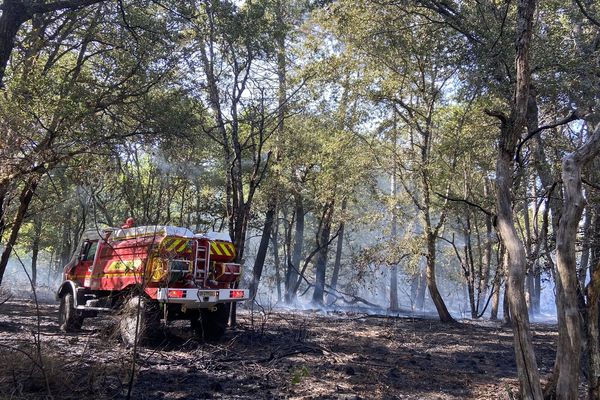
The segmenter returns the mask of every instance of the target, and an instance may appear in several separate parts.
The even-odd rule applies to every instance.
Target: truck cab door
[[[89,273],[93,264],[96,253],[98,246],[98,240],[85,240],[81,247],[81,250],[78,256],[74,267],[69,271],[68,278],[78,283],[83,286],[84,280]]]

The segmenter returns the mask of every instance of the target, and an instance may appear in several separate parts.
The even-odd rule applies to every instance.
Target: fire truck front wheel
[[[59,315],[59,326],[62,331],[67,332],[73,332],[81,329],[82,324],[84,319],[80,316],[75,308],[74,298],[72,292],[67,292],[60,298]]]
[[[217,305],[215,310],[207,309],[201,309],[199,321],[193,322],[192,323],[197,335],[201,338],[207,340],[216,340],[223,336],[228,322],[229,316],[230,305],[221,303]]]

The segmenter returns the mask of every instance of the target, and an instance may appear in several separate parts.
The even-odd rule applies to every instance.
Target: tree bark
[[[500,299],[501,285],[502,267],[502,263],[498,261],[498,265],[496,267],[496,272],[494,276],[493,283],[493,289],[494,291],[492,295],[492,306],[490,316],[490,320],[498,320],[498,315]],[[499,256],[500,260],[502,260],[502,256]]]
[[[19,197],[19,205],[11,227],[11,231],[8,239],[4,245],[3,251],[0,257],[0,284],[1,284],[8,262],[18,238],[18,235],[21,227],[25,220],[26,214],[39,182],[39,176],[34,175],[26,181]]]
[[[53,2],[38,1],[10,0],[5,0],[0,6],[2,13],[0,17],[0,88],[3,86],[4,76],[15,42],[16,36],[22,24],[31,19],[37,14],[42,14],[60,10],[69,9],[73,10],[85,7],[106,0],[57,0]]]
[[[391,239],[393,244],[395,245],[398,238],[398,231],[397,198],[397,170],[398,166],[397,153],[397,123],[396,114],[394,111],[393,142],[393,164],[392,169],[390,193],[392,204],[391,214],[392,218],[391,225]],[[390,310],[393,311],[398,310],[399,306],[398,301],[398,266],[395,261],[395,259],[390,271]]]
[[[31,276],[32,284],[35,288],[37,286],[38,256],[40,248],[40,244],[42,231],[42,219],[39,213],[34,217],[33,222],[34,226],[31,253],[32,251],[31,262]]]
[[[529,51],[532,34],[533,16],[536,4],[534,0],[520,0],[517,4],[517,26],[515,43],[516,51],[515,63],[516,67],[516,89],[510,117],[503,117],[496,165],[496,191],[497,227],[502,241],[507,250],[509,262],[507,296],[510,308],[514,338],[514,345],[521,397],[526,400],[537,400],[542,398],[539,372],[533,346],[524,291],[524,283],[526,263],[525,250],[515,227],[512,209],[513,201],[512,197],[514,160],[516,150],[525,122],[530,86]]]
[[[344,220],[340,224],[338,236],[337,241],[336,252],[333,271],[330,283],[330,288],[333,294],[337,289],[338,280],[341,267],[341,261],[343,249],[343,245],[345,225]],[[342,218],[344,218],[343,214],[345,213],[347,206],[347,202],[345,198],[342,202],[341,212],[342,214]],[[331,295],[333,296],[328,296],[327,303],[332,304],[335,300],[335,296]]]
[[[17,33],[23,23],[32,18],[31,12],[22,0],[5,0],[2,6],[2,14],[0,17],[0,87],[2,87],[5,73],[15,41]]]
[[[562,162],[563,198],[563,212],[559,223],[556,240],[557,262],[557,285],[560,289],[557,294],[562,305],[558,310],[559,328],[559,340],[558,345],[561,350],[562,356],[556,382],[556,397],[560,399],[575,399],[578,395],[578,389],[581,347],[581,322],[578,304],[578,280],[577,261],[575,249],[576,236],[580,221],[586,202],[582,189],[581,175],[583,167],[600,153],[600,124],[586,143],[575,151],[563,157]]]
[[[253,276],[250,288],[250,299],[254,300],[258,291],[258,287],[262,274],[271,236],[272,229],[275,216],[276,204],[272,198],[268,205],[260,243],[257,252],[253,268]]]
[[[285,301],[289,304],[294,302],[296,298],[296,292],[295,288],[299,275],[299,271],[302,254],[304,234],[304,213],[303,200],[301,194],[295,194],[295,224],[294,243],[292,252],[291,263],[288,267],[286,285]]]
[[[587,298],[590,302],[586,310],[588,322],[586,326],[587,328],[587,344],[588,348],[587,352],[588,380],[588,399],[592,400],[596,400],[600,399],[600,348],[599,344],[600,340],[598,318],[600,312],[600,308],[598,305],[600,301],[600,266],[597,265],[594,269],[595,276],[593,278],[596,282],[588,289]]]
[[[435,273],[436,255],[435,243],[437,238],[429,233],[427,237],[426,277],[427,285],[430,295],[439,315],[440,321],[445,322],[455,322],[448,310],[439,292],[437,285]]]
[[[315,281],[312,302],[318,306],[323,306],[323,300],[325,285],[325,279],[329,246],[332,220],[334,208],[334,202],[330,200],[324,207],[319,231],[318,235],[317,246],[320,250],[317,254],[317,258],[315,264]]]
[[[415,304],[415,309],[419,311],[423,311],[425,303],[426,290],[427,286],[426,269],[421,266],[419,267],[420,271],[417,275],[417,294]]]

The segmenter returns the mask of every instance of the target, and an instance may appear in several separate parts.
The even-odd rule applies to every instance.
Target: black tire
[[[119,322],[119,330],[123,343],[128,346],[133,346],[137,343],[145,343],[157,337],[160,330],[160,319],[157,307],[146,299],[140,296],[134,296],[127,299],[123,305],[120,315]]]
[[[199,337],[205,340],[217,340],[223,336],[228,323],[230,306],[231,305],[222,303],[217,305],[215,310],[209,309],[200,309],[200,318],[195,324],[192,319],[192,325]]]
[[[75,332],[81,329],[83,322],[83,318],[75,308],[74,298],[72,292],[67,292],[60,298],[59,315],[58,319],[59,321],[59,327],[61,331],[66,332]]]

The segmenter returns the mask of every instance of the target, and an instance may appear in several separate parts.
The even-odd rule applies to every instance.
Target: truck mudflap
[[[167,303],[184,304],[188,308],[204,308],[212,306],[219,303],[241,301],[249,299],[249,289],[207,289],[185,288],[160,288],[155,291],[156,300]]]

